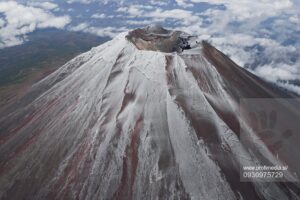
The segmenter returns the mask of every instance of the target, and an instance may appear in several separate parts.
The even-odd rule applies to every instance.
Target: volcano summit
[[[262,141],[261,145],[264,150],[252,146],[250,142],[244,143],[240,138],[241,131],[246,135],[257,135],[245,116],[239,114],[239,101],[244,98],[295,98],[295,95],[264,81],[237,65],[226,56],[206,42],[197,41],[198,38],[179,31],[169,31],[157,26],[148,27],[121,34],[112,40],[75,58],[33,86],[28,94],[21,100],[0,110],[0,199],[77,199],[96,200],[118,199],[122,200],[159,199],[231,200],[238,199],[252,200],[265,199],[300,199],[300,186],[295,180],[299,174],[290,174],[286,182],[265,182],[255,181],[241,182],[240,177],[240,167],[263,164],[277,165],[286,160],[283,156],[276,154]],[[289,143],[292,149],[289,155],[293,158],[297,157],[299,146]],[[284,114],[292,116],[296,111],[290,107],[284,110]],[[291,137],[300,145],[299,134]],[[297,169],[297,164],[290,167]]]

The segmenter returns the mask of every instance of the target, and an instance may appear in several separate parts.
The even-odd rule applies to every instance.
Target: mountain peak
[[[185,50],[190,49],[196,47],[194,39],[195,37],[184,32],[180,31],[171,31],[164,28],[158,25],[150,25],[143,28],[137,29],[130,31],[126,37],[129,41],[133,43],[138,49],[143,50],[158,51],[167,53],[176,52],[180,53]]]

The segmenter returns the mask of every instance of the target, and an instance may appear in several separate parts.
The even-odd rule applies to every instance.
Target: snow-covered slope
[[[192,47],[172,52],[170,46],[179,44],[167,31],[163,34],[155,33],[155,42],[151,39],[143,41],[128,39],[128,33],[121,34],[114,39],[75,58],[55,72],[35,85],[27,96],[18,103],[7,108],[0,114],[0,199],[123,199],[185,199],[218,200],[245,199],[299,199],[299,185],[293,183],[259,182],[240,182],[239,171],[242,164],[249,165],[267,160],[275,164],[280,161],[270,152],[252,155],[250,149],[239,141],[240,128],[238,111],[240,98],[262,97],[293,97],[293,95],[266,83],[237,66],[220,52],[205,42]],[[164,53],[158,45],[161,37],[170,38],[172,42],[167,41],[168,47]]]

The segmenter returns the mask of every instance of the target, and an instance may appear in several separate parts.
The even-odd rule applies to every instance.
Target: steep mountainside
[[[254,199],[300,199],[300,186],[295,182],[240,182],[240,167],[244,165],[267,164],[280,164],[283,158],[277,155],[269,148],[257,149],[248,142],[243,143],[240,139],[240,131],[249,136],[255,134],[245,115],[239,115],[239,101],[243,98],[294,98],[294,95],[260,79],[241,68],[212,46],[184,33],[168,31],[158,27],[149,27],[121,34],[114,39],[75,58],[50,75],[33,86],[29,93],[17,103],[8,107],[0,113],[0,199],[173,199],[202,199],[209,200]],[[289,107],[283,112],[287,115],[298,115],[297,111]],[[293,135],[293,141],[299,144],[299,135]],[[289,153],[294,159],[299,151],[294,151]],[[290,181],[295,179],[294,174],[288,177]],[[261,146],[266,146],[262,141]]]

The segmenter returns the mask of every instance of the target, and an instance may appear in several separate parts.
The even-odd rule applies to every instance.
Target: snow
[[[22,194],[29,198],[45,198],[51,196],[60,200],[66,197],[82,199],[104,199],[119,198],[121,194],[124,199],[202,199],[206,200],[217,199],[239,199],[246,196],[245,191],[236,191],[217,160],[218,155],[213,155],[215,144],[223,152],[226,145],[230,147],[230,153],[224,153],[235,165],[234,171],[238,172],[240,163],[251,164],[253,159],[236,135],[222,119],[211,104],[212,102],[230,112],[236,112],[238,103],[230,94],[221,74],[207,60],[201,52],[201,46],[179,53],[166,53],[155,51],[138,50],[131,42],[125,39],[126,33],[122,33],[113,40],[75,58],[46,78],[34,85],[27,98],[31,95],[31,101],[23,100],[26,106],[19,108],[5,119],[0,118],[0,123],[7,119],[12,123],[16,120],[24,121],[24,116],[30,116],[32,110],[35,114],[32,119],[18,129],[14,136],[1,144],[0,150],[1,154],[9,152],[9,156],[1,160],[0,165],[5,167],[0,179],[0,199],[6,195],[16,197]],[[267,199],[271,198],[264,191],[275,191],[281,199],[289,199],[288,195],[275,184],[253,183],[258,196],[263,196]],[[214,127],[212,132],[199,133],[201,123]],[[35,176],[37,181],[28,186],[26,181],[29,176]],[[14,185],[19,179],[20,188],[12,195]],[[19,154],[15,153],[22,144],[28,144]],[[202,77],[196,77],[193,72],[200,73]],[[30,144],[27,139],[35,135]]]

